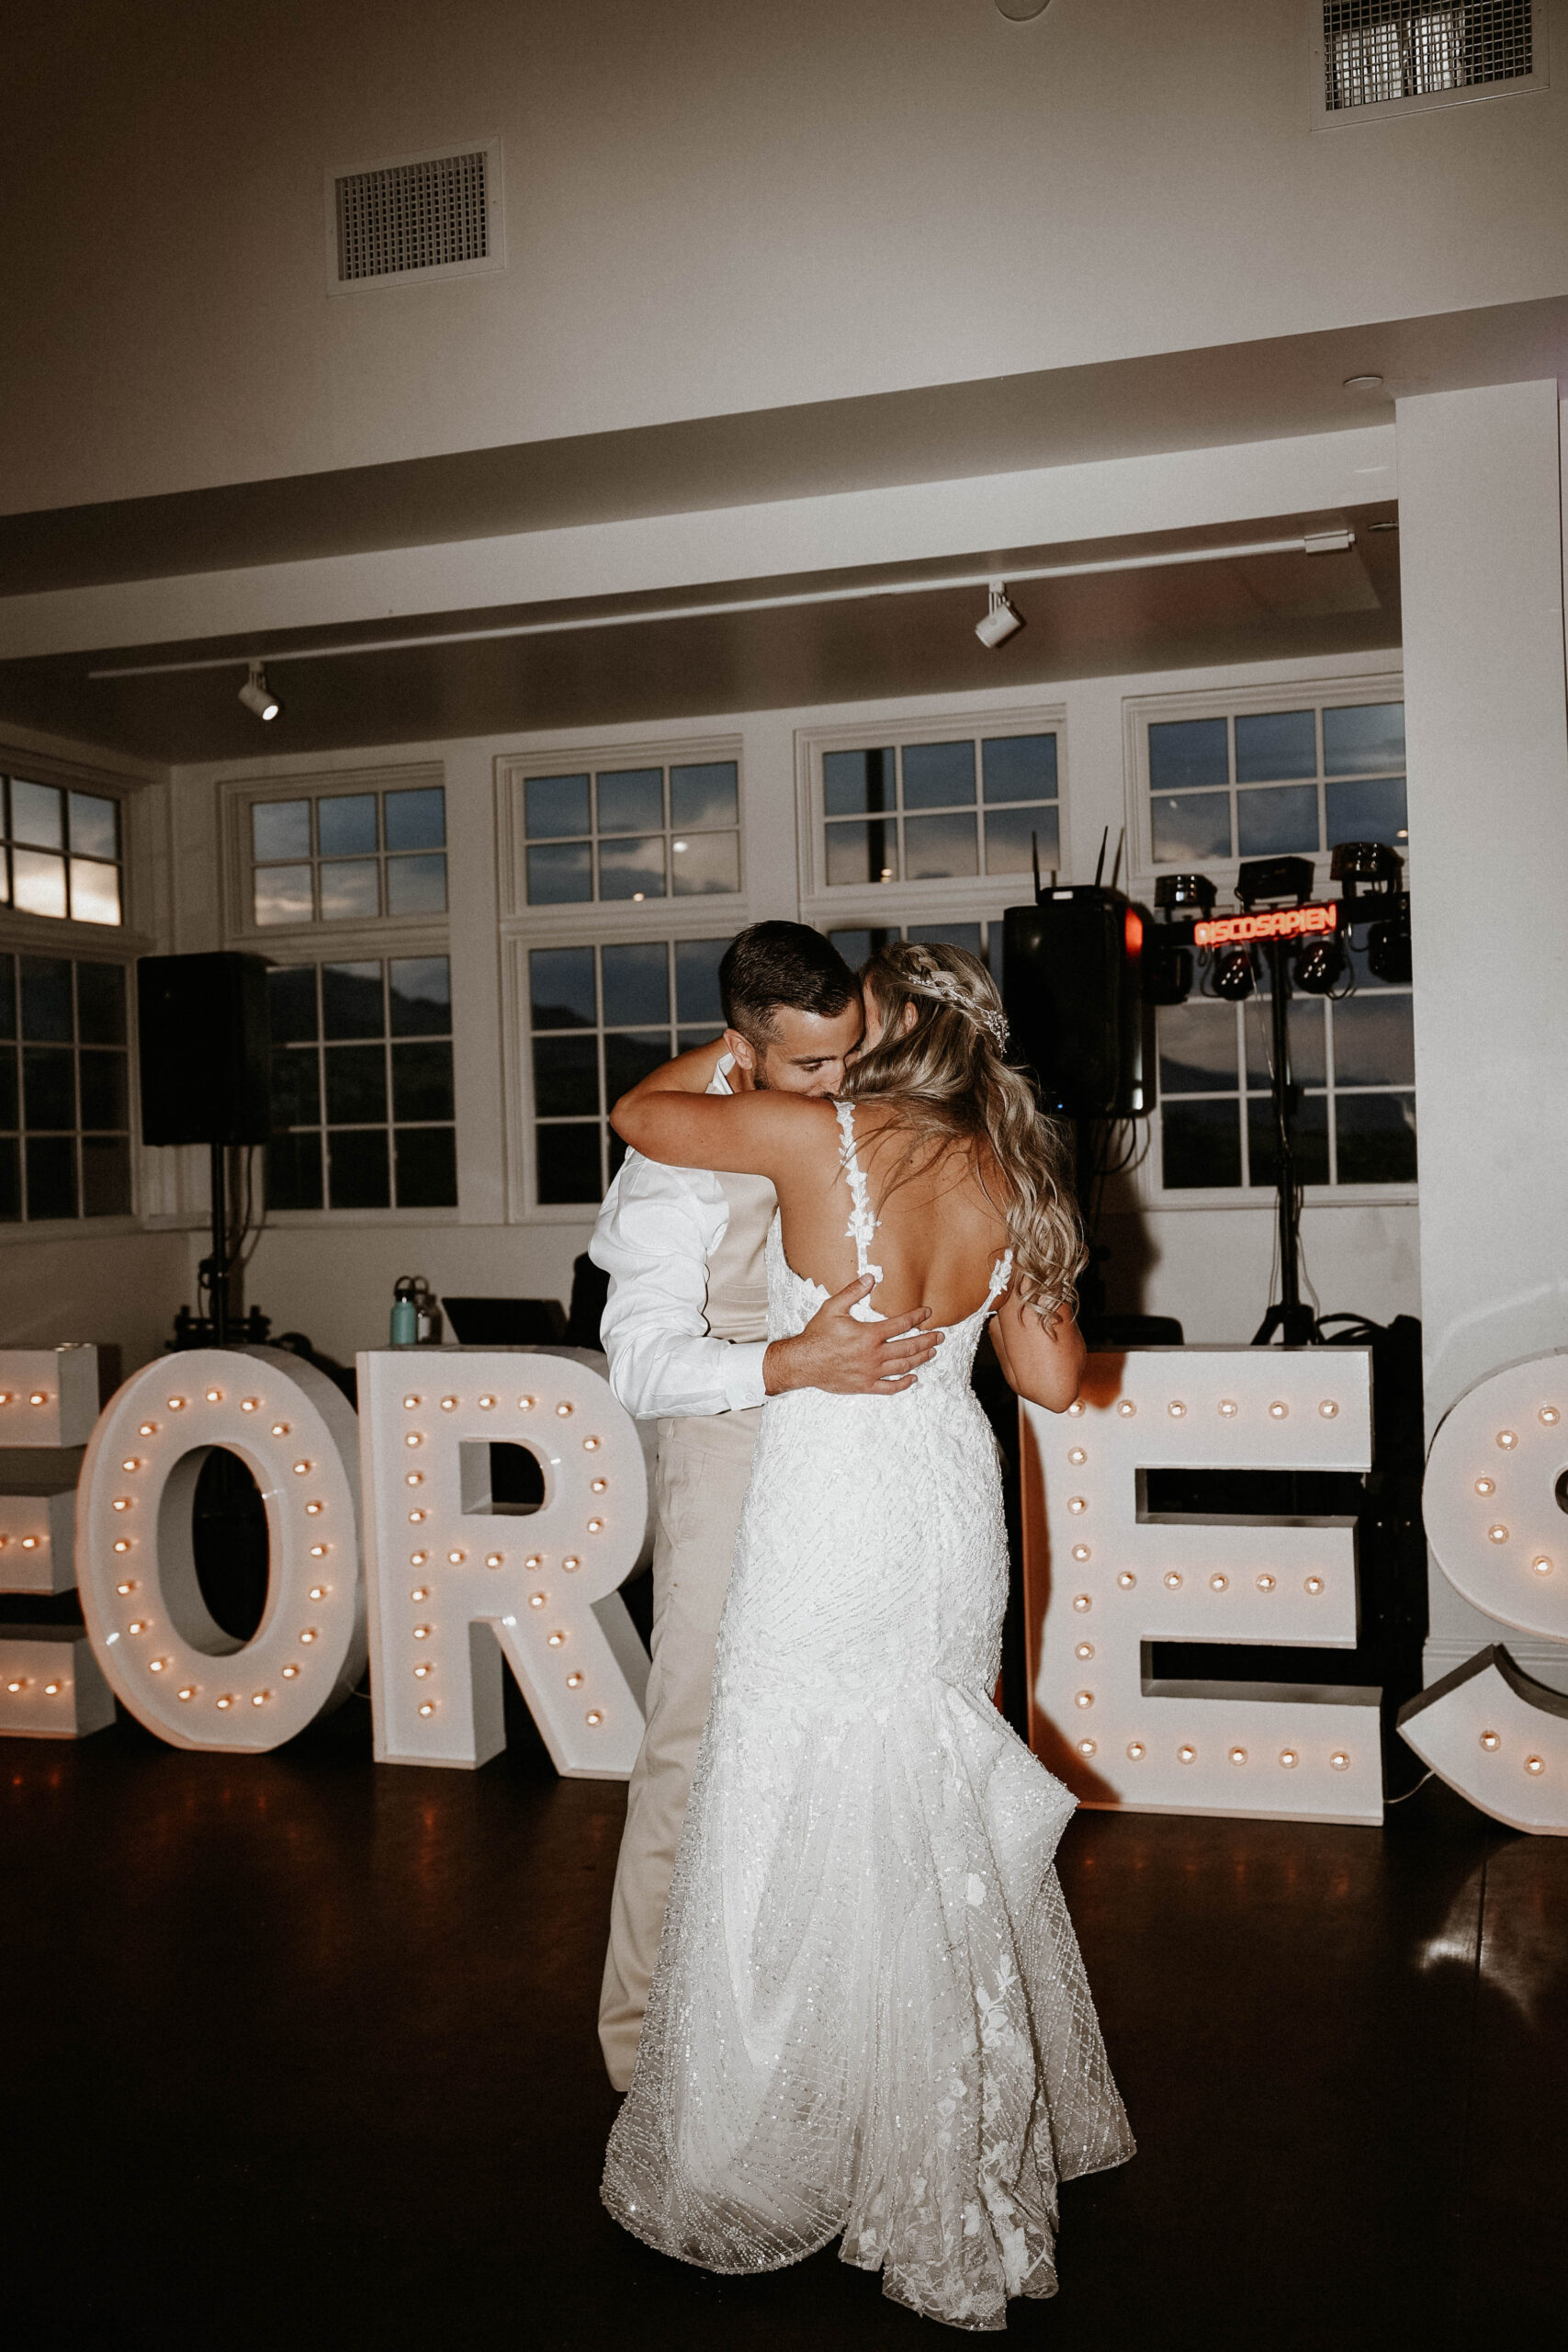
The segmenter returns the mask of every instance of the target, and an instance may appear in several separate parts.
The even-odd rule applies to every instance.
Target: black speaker
[[[1141,964],[1145,916],[1118,891],[1087,886],[1045,891],[1037,904],[1007,909],[1004,924],[1003,993],[1015,1055],[1037,1073],[1043,1109],[1079,1118],[1124,1118],[1145,1114],[1153,1107],[1153,1091],[1147,1078]]]
[[[140,1089],[143,1141],[152,1145],[265,1143],[271,1132],[270,1047],[265,957],[236,953],[208,953],[140,958],[138,966]]]

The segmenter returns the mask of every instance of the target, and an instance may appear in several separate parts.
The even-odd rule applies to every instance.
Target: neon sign
[[[1193,931],[1194,944],[1200,947],[1335,932],[1338,926],[1338,902],[1327,902],[1269,910],[1256,915],[1248,914],[1196,922]]]

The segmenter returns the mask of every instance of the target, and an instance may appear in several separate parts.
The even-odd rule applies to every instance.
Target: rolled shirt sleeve
[[[763,1363],[767,1341],[732,1341],[711,1335],[706,1323],[707,1261],[728,1229],[728,1206],[717,1179],[706,1170],[665,1167],[629,1150],[601,1209],[588,1254],[610,1277],[609,1295],[601,1328],[612,1390],[634,1418],[713,1414],[761,1406],[765,1396]]]

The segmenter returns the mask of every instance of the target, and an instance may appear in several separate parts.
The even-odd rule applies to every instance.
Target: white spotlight
[[[994,650],[1025,625],[1023,617],[1010,602],[1003,582],[994,581],[988,583],[989,602],[987,612],[976,626],[976,634],[987,649]]]
[[[270,721],[279,715],[281,706],[277,697],[267,686],[264,664],[258,661],[252,661],[249,665],[249,678],[239,691],[239,701],[264,721]]]

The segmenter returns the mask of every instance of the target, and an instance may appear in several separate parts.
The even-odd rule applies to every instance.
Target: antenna
[[[1107,825],[1102,835],[1102,841],[1096,869],[1094,888],[1100,888],[1102,880],[1104,862],[1109,840],[1109,826]]]
[[[1125,841],[1125,826],[1123,826],[1119,836],[1118,846],[1113,865],[1111,887],[1112,891],[1116,890]]]
[[[1032,861],[1034,893],[1036,904],[1040,903],[1043,898],[1040,865],[1038,851],[1038,830],[1032,830]]]

